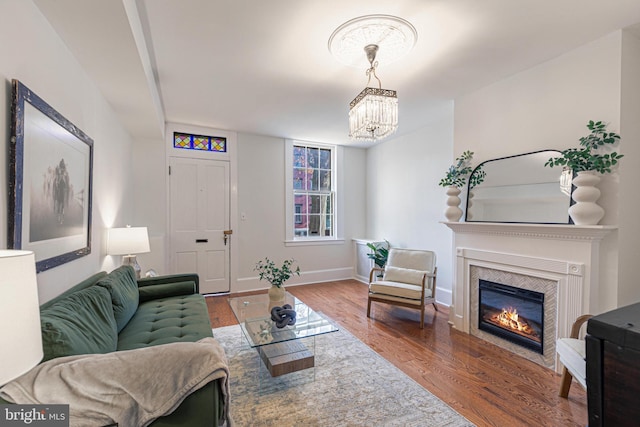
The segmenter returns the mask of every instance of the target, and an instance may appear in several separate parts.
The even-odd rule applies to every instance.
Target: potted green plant
[[[384,243],[380,243],[382,242],[376,244],[369,242],[365,245],[372,251],[366,255],[375,262],[374,263],[379,267],[383,269],[386,264],[388,256],[390,244],[389,243],[385,238]]]
[[[562,166],[572,170],[576,175],[572,182],[576,188],[572,193],[572,198],[576,203],[569,208],[569,214],[576,225],[596,225],[604,215],[604,209],[595,203],[600,195],[600,190],[596,188],[603,174],[611,173],[613,168],[623,156],[615,152],[603,152],[599,150],[608,145],[613,145],[620,141],[620,135],[614,132],[607,132],[607,125],[601,121],[590,120],[586,127],[591,131],[587,136],[579,138],[581,148],[570,148],[562,151],[560,156],[551,158],[544,164],[549,167]]]
[[[587,123],[587,127],[592,133],[579,139],[581,148],[571,148],[561,151],[561,156],[551,158],[544,164],[549,167],[560,166],[565,166],[571,169],[575,172],[595,171],[601,174],[611,173],[612,169],[623,156],[615,152],[607,153],[603,153],[596,151],[601,147],[619,142],[621,136],[616,133],[606,131],[606,124],[601,121],[595,122],[591,120]]]
[[[462,215],[462,210],[458,207],[461,201],[458,196],[460,193],[460,188],[466,184],[466,180],[468,176],[472,171],[471,162],[474,153],[468,150],[463,152],[460,156],[456,158],[456,163],[450,166],[445,175],[439,182],[439,186],[447,187],[447,193],[448,197],[447,202],[448,207],[445,212],[446,218],[450,221],[458,221]]]
[[[288,259],[284,260],[282,265],[278,267],[275,263],[268,258],[264,259],[255,264],[254,270],[259,272],[259,280],[265,280],[271,284],[271,288],[269,290],[269,295],[270,299],[276,301],[283,300],[285,294],[284,283],[291,278],[292,275],[300,275],[300,269],[298,265],[293,269],[294,259]]]
[[[465,185],[467,177],[472,171],[470,164],[474,153],[468,150],[456,158],[456,163],[450,166],[446,173],[445,177],[439,182],[439,186],[446,187],[452,186],[461,187]]]
[[[369,242],[365,245],[372,251],[366,255],[375,262],[373,263],[378,267],[383,269],[385,267],[388,257],[389,250],[390,246],[389,242],[385,239],[383,244],[382,242],[376,243]]]

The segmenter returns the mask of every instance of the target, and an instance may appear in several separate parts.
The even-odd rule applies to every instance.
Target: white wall
[[[387,239],[393,247],[399,247],[432,250],[436,252],[438,269],[436,299],[443,304],[450,305],[453,276],[452,245],[451,230],[438,222],[446,220],[443,213],[446,207],[446,197],[445,190],[438,183],[453,160],[453,104],[449,103],[443,110],[440,118],[411,134],[398,137],[368,149],[367,154],[367,234],[358,238]]]
[[[232,271],[231,293],[268,288],[268,284],[259,282],[254,267],[256,262],[266,257],[278,262],[288,258],[294,258],[302,271],[301,277],[294,276],[287,284],[290,285],[353,277],[354,253],[352,238],[364,236],[366,227],[365,184],[366,158],[365,149],[343,147],[340,172],[342,176],[343,208],[344,241],[334,245],[296,246],[285,246],[285,139],[271,136],[237,133],[237,165],[232,163],[231,168],[237,168],[237,205],[235,222],[237,226],[231,240],[231,245],[237,245],[232,254],[238,254],[232,265],[238,271]],[[148,226],[152,253],[137,255],[144,272],[151,267],[160,274],[170,273],[165,262],[167,196],[166,179],[165,142],[160,141],[135,141],[134,148],[135,170],[134,174],[136,191],[134,225]]]
[[[253,269],[256,262],[267,257],[277,262],[293,257],[302,270],[302,277],[294,276],[287,284],[307,283],[337,278],[349,278],[353,276],[354,254],[352,238],[361,236],[365,231],[365,182],[366,158],[364,149],[344,147],[340,172],[343,176],[341,190],[345,196],[343,201],[344,241],[335,245],[285,246],[285,140],[281,138],[238,133],[238,213],[247,219],[238,221],[237,236],[234,230],[234,242],[239,245],[238,281],[231,284],[232,292],[263,288],[268,286],[257,281],[257,274]]]
[[[476,152],[475,159],[482,160],[543,149],[562,149],[578,146],[579,138],[588,134],[586,123],[590,120],[600,120],[609,123],[609,130],[619,132],[623,137],[618,151],[625,154],[619,170],[603,177],[599,187],[603,193],[598,203],[604,207],[606,213],[600,224],[618,225],[619,229],[601,243],[600,266],[600,293],[596,296],[602,309],[613,308],[640,300],[640,286],[636,285],[634,261],[638,259],[637,238],[639,229],[636,213],[640,203],[636,190],[640,172],[640,149],[638,145],[640,130],[638,126],[640,89],[640,48],[638,40],[622,31],[617,31],[552,60],[461,97],[455,100],[454,146],[456,154],[468,149]],[[620,252],[618,248],[618,235],[620,240]]]
[[[165,153],[165,141],[161,140],[148,139],[146,140],[135,140],[133,147],[133,157],[134,161],[133,180],[131,186],[135,188],[134,207],[134,218],[131,226],[146,226],[148,230],[151,253],[136,255],[143,274],[150,269],[154,270],[160,275],[169,273],[166,263],[166,248],[167,240],[166,236],[167,224],[167,192],[166,188],[168,170]],[[122,226],[127,224],[118,224]]]
[[[636,35],[624,30],[622,41],[622,65],[621,108],[620,133],[623,139],[621,150],[626,157],[621,160],[620,169],[619,204],[619,220],[620,232],[618,238],[619,259],[618,274],[619,281],[618,300],[618,305],[626,305],[640,300],[640,284],[637,279],[638,268],[637,264],[640,257],[640,245],[638,245],[638,236],[640,236],[640,222],[637,214],[640,208],[640,192],[638,192],[638,183],[640,183],[640,41]]]
[[[290,280],[289,285],[352,277],[354,262],[354,239],[370,236],[389,239],[395,246],[434,249],[438,255],[438,300],[450,304],[452,270],[450,230],[438,222],[444,220],[445,192],[437,184],[453,157],[452,149],[453,107],[451,102],[443,113],[443,118],[413,134],[397,138],[370,149],[343,147],[339,171],[342,192],[344,241],[334,245],[285,246],[285,138],[242,133],[237,135],[237,165],[238,189],[237,225],[231,243],[237,246],[237,280],[231,282],[231,292],[238,292],[264,288],[266,284],[259,282],[253,269],[256,262],[266,257],[277,261],[293,257],[300,266],[303,274]],[[166,198],[164,148],[155,141],[136,141],[134,150],[136,167],[135,178],[137,190],[135,216],[135,225],[148,225],[153,247],[154,236],[162,244],[165,227]],[[165,272],[161,259],[153,253],[138,255],[143,269],[153,268],[160,273]],[[386,218],[401,218],[391,222]]]
[[[611,130],[620,131],[620,32],[616,32],[552,60],[455,99],[454,145],[456,154],[468,149],[475,152],[474,160],[480,161],[544,149],[562,149],[577,146],[579,137],[588,134],[586,126],[589,119],[608,121]]]
[[[4,83],[0,88],[0,132],[3,136],[3,146],[0,152],[0,196],[0,245],[6,248],[7,234],[7,183],[8,145],[10,130],[11,79],[18,79],[94,140],[92,251],[90,255],[38,274],[39,295],[41,303],[46,301],[102,268],[110,269],[120,261],[105,256],[104,236],[106,228],[132,218],[132,192],[130,188],[132,164],[131,159],[131,139],[118,122],[111,108],[51,27],[31,1],[17,0],[5,0],[0,3],[0,74]]]

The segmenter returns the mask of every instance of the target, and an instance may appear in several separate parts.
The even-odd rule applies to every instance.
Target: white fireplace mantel
[[[486,268],[550,280],[557,282],[557,315],[555,319],[555,337],[568,336],[572,322],[578,316],[597,309],[601,261],[599,249],[602,240],[616,230],[618,226],[580,226],[569,224],[543,224],[464,222],[442,222],[454,232],[454,278],[450,319],[452,326],[463,332],[470,333],[470,327],[474,321],[471,311],[470,302],[472,288],[471,273],[473,268]]]
[[[466,233],[513,236],[550,239],[558,239],[565,240],[569,239],[586,240],[600,240],[613,230],[617,229],[617,226],[598,225],[590,226],[580,226],[569,224],[540,224],[518,223],[500,223],[478,222],[442,222],[456,233]]]

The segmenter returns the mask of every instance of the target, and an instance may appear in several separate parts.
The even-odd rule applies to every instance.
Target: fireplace
[[[556,361],[555,343],[558,338],[570,336],[572,323],[580,315],[591,312],[602,312],[609,294],[605,294],[600,285],[601,272],[614,271],[616,257],[600,255],[601,241],[606,243],[605,247],[609,250],[617,237],[616,226],[587,226],[563,225],[456,222],[445,224],[454,231],[456,253],[454,286],[452,290],[452,305],[450,311],[450,322],[455,329],[472,335],[543,366],[561,372],[562,365]],[[479,279],[486,280],[544,293],[544,320],[543,353],[526,348],[478,328],[479,308]]]
[[[479,283],[478,306],[478,329],[479,329],[541,354],[545,354],[543,350],[544,336],[544,293],[534,291],[480,279]]]

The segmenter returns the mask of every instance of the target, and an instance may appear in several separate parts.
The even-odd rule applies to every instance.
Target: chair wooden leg
[[[436,311],[438,311],[438,308],[435,302],[432,303],[435,310]]]
[[[368,298],[367,314],[368,319],[370,317],[371,305],[371,300],[369,299]]]
[[[561,381],[561,384],[559,392],[559,396],[565,398],[567,398],[571,385],[573,377],[565,367],[563,370]]]
[[[420,329],[423,329],[424,327],[424,313],[425,309],[424,304],[421,308],[421,314],[420,325]]]

